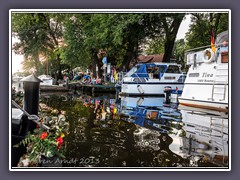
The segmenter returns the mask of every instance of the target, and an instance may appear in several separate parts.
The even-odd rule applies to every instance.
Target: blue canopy
[[[155,66],[159,67],[158,74],[159,74],[159,78],[161,78],[166,71],[167,69],[167,65],[157,65],[152,63],[150,64],[143,64],[139,67],[135,73],[130,76],[133,77],[138,77],[145,78],[149,78],[147,70],[148,67],[157,67]]]
[[[131,75],[131,77],[141,77],[148,78],[149,77],[147,72],[147,68],[146,64],[142,64],[137,70],[134,74]]]

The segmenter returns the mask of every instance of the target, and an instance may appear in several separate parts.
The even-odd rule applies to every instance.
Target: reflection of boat
[[[136,65],[126,74],[121,83],[121,90],[120,94],[129,95],[163,95],[166,87],[171,87],[172,91],[176,93],[181,94],[184,84],[185,76],[185,74],[181,72],[181,65],[179,65],[175,63],[147,63],[145,64],[138,64]]]
[[[138,126],[146,127],[152,129],[157,130],[164,133],[168,132],[169,127],[169,123],[172,124],[176,123],[181,122],[181,113],[176,109],[168,107],[163,106],[164,102],[164,98],[162,97],[130,97],[126,96],[128,97],[121,97],[121,103],[120,108],[118,112],[128,118],[126,120],[134,123],[140,125]]]
[[[228,165],[228,126],[228,119],[220,116],[212,115],[201,112],[181,110],[182,116],[182,121],[184,124],[183,129],[187,135],[182,139],[182,151],[191,156],[202,156],[204,155],[207,160],[220,166],[224,166]]]
[[[49,75],[41,75],[37,77],[41,80],[43,81],[39,84],[42,85],[55,85],[56,83],[56,79],[55,79]]]
[[[194,107],[185,106],[180,104],[178,107],[179,110],[183,110],[194,111],[201,112],[207,114],[217,115],[225,118],[228,118],[228,113],[226,112],[217,111],[209,109],[198,108]]]
[[[143,97],[145,96],[140,97],[136,97],[122,96],[121,99],[121,104],[122,108],[134,108],[138,106],[142,106],[155,107],[163,106],[163,104],[165,100],[163,97]]]
[[[179,103],[183,105],[188,106],[208,109],[226,112],[228,112],[228,59],[228,47],[224,41],[228,41],[228,32],[223,32],[217,36],[216,43],[217,51],[215,52],[210,48],[209,48],[196,52],[191,51],[187,52],[187,64],[191,66],[188,71],[182,95],[179,98]],[[201,46],[198,50],[203,49]]]

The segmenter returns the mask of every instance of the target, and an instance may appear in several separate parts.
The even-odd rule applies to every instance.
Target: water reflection
[[[48,105],[66,111],[66,117],[70,124],[70,132],[66,137],[67,146],[66,153],[67,160],[63,163],[65,167],[228,167],[228,119],[220,116],[195,111],[179,110],[176,104],[165,105],[163,97],[121,97],[118,102],[115,98],[102,97],[80,96],[81,97],[69,98],[68,102],[60,98],[54,98],[48,99]]]
[[[181,110],[182,115],[184,124],[183,129],[187,135],[183,139],[182,143],[183,143],[181,148],[183,152],[184,152],[192,157],[191,162],[197,166],[201,166],[202,161],[208,161],[212,165],[224,166],[228,166],[228,119],[222,116],[218,116],[201,112],[191,111],[185,110]]]

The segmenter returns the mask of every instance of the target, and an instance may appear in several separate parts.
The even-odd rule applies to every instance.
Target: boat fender
[[[137,88],[140,94],[144,94],[144,92],[143,88],[139,85],[137,85]]]
[[[203,62],[208,63],[209,63],[215,60],[215,53],[210,49],[212,48],[208,48],[204,50],[203,53]]]

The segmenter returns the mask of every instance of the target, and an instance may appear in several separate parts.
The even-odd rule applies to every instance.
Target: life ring
[[[209,63],[215,60],[215,53],[210,49],[212,48],[208,48],[204,50],[203,53],[203,62],[208,63]]]

